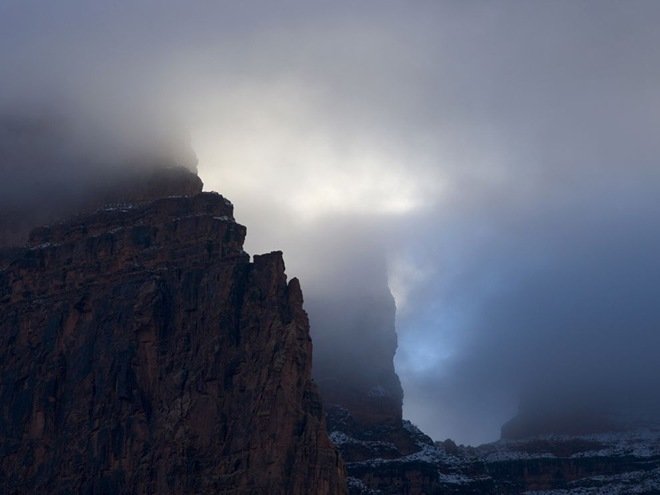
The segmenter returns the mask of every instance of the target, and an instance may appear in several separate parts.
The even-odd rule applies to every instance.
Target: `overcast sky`
[[[153,140],[174,126],[188,129],[206,188],[220,191],[235,203],[237,219],[249,227],[248,250],[254,253],[284,248],[289,275],[301,275],[303,288],[322,285],[334,256],[349,268],[334,284],[355,288],[370,281],[357,269],[369,258],[387,259],[389,284],[397,302],[399,345],[396,364],[405,391],[404,414],[434,438],[476,443],[497,439],[500,426],[516,413],[521,390],[619,397],[623,390],[642,403],[660,386],[659,222],[660,200],[660,3],[653,1],[342,1],[131,1],[119,2],[0,0],[0,106],[4,114],[58,112],[71,116],[78,141],[91,149],[103,144],[108,153]],[[4,195],[21,172],[5,168]]]

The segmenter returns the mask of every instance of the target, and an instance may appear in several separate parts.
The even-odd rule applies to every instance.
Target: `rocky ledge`
[[[416,446],[415,451],[407,454],[398,447],[396,442],[378,440],[387,437],[380,432],[370,439],[352,437],[338,432],[331,433],[331,437],[344,454],[353,459],[347,466],[349,477],[349,494],[360,495],[405,494],[409,495],[436,494],[477,495],[622,495],[633,494],[656,495],[660,493],[660,427],[646,427],[622,431],[583,435],[547,435],[515,440],[504,440],[476,447],[457,446],[452,441],[434,442],[410,423],[404,421],[404,428]]]

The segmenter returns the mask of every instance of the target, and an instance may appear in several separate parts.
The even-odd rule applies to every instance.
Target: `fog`
[[[545,403],[552,396],[552,409],[571,409],[582,398],[601,409],[653,409],[660,372],[657,357],[660,317],[656,296],[660,281],[659,253],[660,129],[660,5],[650,1],[525,1],[203,2],[49,2],[0,0],[0,108],[4,122],[20,122],[20,129],[48,129],[44,138],[16,140],[16,124],[2,124],[0,159],[2,206],[46,198],[44,192],[140,156],[173,156],[186,163],[188,143],[196,153],[199,173],[209,190],[218,190],[235,203],[237,219],[248,226],[248,252],[284,249],[288,274],[299,276],[311,308],[325,297],[353,300],[360,311],[381,311],[359,295],[379,293],[387,281],[396,301],[399,345],[395,363],[404,389],[404,414],[434,438],[476,443],[497,439],[501,425],[516,413],[520,401]]]

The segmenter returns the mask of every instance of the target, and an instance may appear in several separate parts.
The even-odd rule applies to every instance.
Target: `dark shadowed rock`
[[[354,292],[348,287],[344,296],[327,294],[322,298],[310,302],[310,309],[313,325],[312,331],[315,343],[314,377],[319,386],[324,403],[329,411],[338,408],[349,412],[356,428],[368,428],[374,425],[384,425],[401,426],[403,393],[399,379],[394,369],[393,361],[397,346],[397,336],[395,330],[395,303],[384,279],[382,286],[371,287],[366,291]]]
[[[7,494],[192,494],[345,494],[344,467],[326,432],[320,399],[311,378],[311,341],[298,280],[287,281],[281,252],[251,258],[242,250],[246,229],[234,221],[231,203],[216,193],[201,193],[201,182],[192,174],[168,171],[146,185],[124,188],[100,209],[65,222],[33,230],[27,248],[2,251],[0,270],[0,492]]]
[[[310,308],[313,319],[313,333],[315,341],[315,356],[314,375],[319,385],[333,442],[337,445],[347,466],[350,494],[415,494],[430,493],[439,488],[437,467],[435,461],[426,461],[425,452],[434,448],[432,440],[408,423],[402,420],[402,406],[403,392],[393,364],[397,343],[395,328],[395,305],[383,272],[382,284],[357,291],[349,287],[343,296],[331,295],[314,301]]]

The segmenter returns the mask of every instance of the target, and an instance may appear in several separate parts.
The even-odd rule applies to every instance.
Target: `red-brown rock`
[[[188,177],[181,188],[166,188],[165,198],[155,199],[150,185],[91,214],[58,225],[33,230],[27,248],[3,252],[0,263],[0,492],[8,494],[222,494],[341,494],[346,492],[343,466],[326,433],[320,400],[311,378],[311,342],[299,281],[286,279],[281,252],[250,258],[242,249],[246,229],[234,221],[231,203],[216,193],[200,193],[201,181]]]

